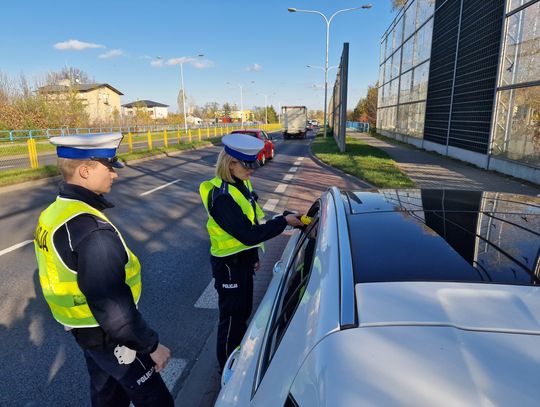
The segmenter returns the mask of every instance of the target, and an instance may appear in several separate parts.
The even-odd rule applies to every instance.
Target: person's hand
[[[286,216],[285,217],[285,221],[286,219],[288,225],[294,227],[301,227],[305,225],[300,221],[301,214],[290,214]]]
[[[164,345],[158,344],[158,346],[154,352],[149,354],[151,358],[155,363],[155,372],[159,372],[164,369],[167,365],[170,359],[171,354],[169,348],[165,347]]]
[[[260,268],[260,262],[256,262],[254,265],[254,272],[257,272]]]

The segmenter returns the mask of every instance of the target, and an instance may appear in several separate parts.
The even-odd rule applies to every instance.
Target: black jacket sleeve
[[[264,224],[258,225],[252,225],[250,220],[246,217],[239,206],[229,194],[219,194],[213,201],[210,211],[212,217],[221,228],[247,246],[253,246],[270,239],[282,233],[287,225],[285,218],[281,216],[268,221]]]
[[[125,282],[125,265],[127,261],[127,254],[118,235],[111,225],[103,223],[98,228],[90,233],[76,245],[73,249],[77,256],[78,283],[79,287],[87,299],[91,311],[105,333],[111,340],[142,353],[149,353],[154,351],[158,344],[158,335],[146,323],[137,309],[129,287]]]

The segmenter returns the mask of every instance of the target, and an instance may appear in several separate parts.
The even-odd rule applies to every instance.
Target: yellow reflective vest
[[[211,245],[211,255],[218,257],[223,257],[256,247],[264,247],[263,243],[253,246],[246,246],[234,237],[221,228],[209,213],[208,202],[209,195],[214,187],[221,188],[224,182],[219,178],[216,177],[210,180],[202,182],[199,189],[200,195],[208,214],[207,229],[210,237]],[[253,205],[238,189],[231,184],[227,183],[227,192],[240,207],[242,211],[253,225],[264,217],[263,211],[255,201]],[[248,190],[252,191],[251,181],[247,180],[244,182]]]
[[[140,264],[137,258],[129,249],[120,233],[102,212],[81,201],[57,197],[56,201],[41,213],[35,233],[34,239],[35,251],[39,269],[39,277],[44,296],[51,309],[54,318],[60,323],[68,327],[94,327],[99,326],[88,305],[85,296],[80,290],[77,283],[77,271],[69,269],[61,259],[54,245],[53,239],[54,233],[68,221],[79,215],[87,213],[102,219],[115,228],[127,253],[128,261],[125,266],[126,284],[130,287],[135,304],[139,300],[141,292],[141,285]]]

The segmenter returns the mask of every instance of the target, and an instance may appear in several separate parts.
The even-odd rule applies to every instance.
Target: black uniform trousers
[[[219,312],[219,320],[217,338],[217,357],[220,368],[222,370],[229,356],[241,342],[247,328],[247,322],[252,312],[253,300],[253,285],[254,263],[252,255],[245,255],[241,252],[234,255],[220,258],[211,256],[211,260],[213,275],[218,296]]]
[[[174,407],[174,401],[159,373],[155,373],[155,364],[149,355],[137,353],[136,358],[131,364],[119,364],[113,349],[96,350],[90,349],[83,349],[90,377],[91,397],[92,407],[128,407],[131,401],[135,407]]]

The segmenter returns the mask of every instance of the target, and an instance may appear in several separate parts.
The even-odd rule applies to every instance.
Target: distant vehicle
[[[282,125],[282,131],[284,139],[288,139],[292,137],[306,138],[307,132],[307,110],[306,106],[283,106],[282,109],[281,119]]]
[[[259,153],[258,160],[261,166],[266,164],[265,163],[269,160],[273,159],[275,154],[274,148],[274,144],[271,137],[264,131],[260,129],[243,129],[231,131],[231,134],[244,134],[259,138],[261,140],[264,142],[264,146],[263,150]]]
[[[426,406],[538,406],[540,398],[538,382],[540,334],[540,234],[540,198],[492,192],[446,190],[411,190],[343,191],[332,188],[316,201],[307,214],[312,219],[308,226],[293,233],[280,261],[275,266],[272,280],[239,348],[232,353],[223,371],[221,392],[214,407],[275,407]]]

